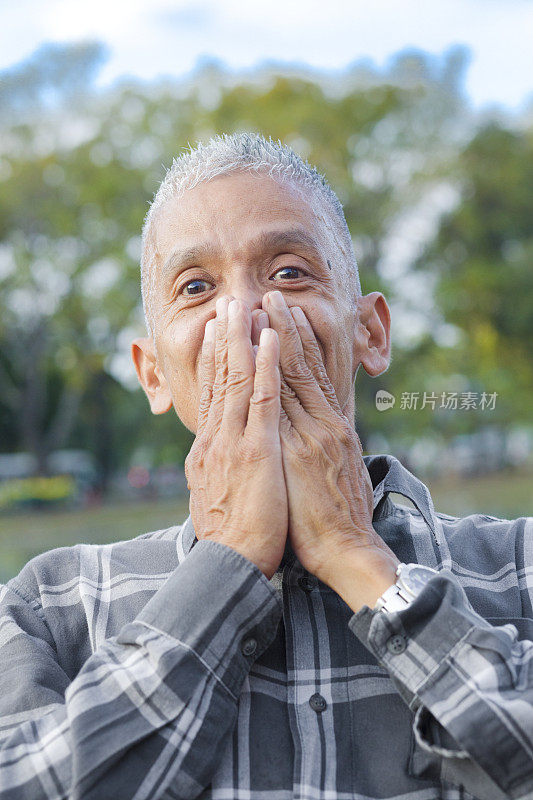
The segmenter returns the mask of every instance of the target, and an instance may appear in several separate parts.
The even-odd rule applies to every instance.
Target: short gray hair
[[[361,293],[359,274],[351,237],[340,201],[322,174],[299,156],[288,146],[258,134],[246,133],[216,135],[205,144],[199,143],[174,159],[155,195],[145,219],[142,233],[141,284],[144,314],[148,331],[152,336],[152,301],[155,278],[153,266],[156,251],[153,224],[158,211],[167,201],[179,197],[199,184],[230,173],[245,171],[265,174],[280,183],[290,184],[315,200],[321,201],[331,214],[338,236],[336,243],[347,261],[347,267],[357,294]]]

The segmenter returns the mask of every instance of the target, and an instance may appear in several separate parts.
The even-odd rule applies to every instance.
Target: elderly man
[[[354,425],[354,379],[360,365],[371,375],[380,375],[390,362],[389,311],[381,293],[362,295],[352,245],[340,203],[321,176],[288,148],[254,135],[218,137],[177,159],[159,189],[145,224],[142,266],[143,293],[149,336],[133,343],[133,358],[154,414],[173,410],[197,437],[186,462],[191,514],[184,524],[109,546],[82,545],[38,556],[1,591],[0,797],[5,798],[208,798],[252,800],[519,798],[533,798],[533,633],[531,580],[533,529],[532,520],[502,521],[477,514],[462,520],[435,513],[427,488],[390,456],[363,457]],[[415,509],[393,504],[391,491],[408,497]]]

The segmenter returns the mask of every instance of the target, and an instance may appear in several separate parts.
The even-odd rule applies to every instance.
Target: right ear
[[[138,379],[148,399],[153,414],[164,414],[172,408],[172,400],[166,379],[158,364],[152,337],[136,338],[132,343],[131,350],[132,357],[136,370]]]

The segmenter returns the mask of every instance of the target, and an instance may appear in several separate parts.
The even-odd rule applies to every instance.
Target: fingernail
[[[297,325],[303,326],[307,326],[307,321],[305,316],[301,308],[297,306],[291,307],[291,312],[295,321]]]
[[[270,300],[273,306],[278,310],[282,310],[285,304],[283,296],[280,291],[274,291],[269,294]]]
[[[259,344],[260,347],[264,347],[266,345],[271,342],[275,334],[273,329],[266,328],[261,331],[260,335]]]
[[[228,308],[228,319],[232,320],[236,317],[239,309],[238,301],[234,299],[229,303]]]
[[[269,327],[269,318],[266,312],[263,311],[257,315],[257,324],[259,331],[263,330],[264,328]]]
[[[205,336],[204,334],[205,341],[210,342],[214,341],[215,337],[215,327],[216,323],[215,319],[211,319],[206,323],[205,330]]]

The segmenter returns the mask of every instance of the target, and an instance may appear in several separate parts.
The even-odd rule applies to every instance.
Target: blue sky
[[[214,56],[233,69],[248,68],[267,59],[336,70],[362,58],[369,58],[378,66],[383,66],[394,53],[413,46],[440,55],[453,44],[467,45],[472,53],[466,81],[467,92],[476,107],[498,104],[520,111],[533,95],[533,0],[325,0],[272,0],[268,2],[227,0],[193,3],[182,0],[18,0],[2,5],[0,33],[0,70],[28,57],[43,42],[97,38],[109,44],[110,57],[101,74],[100,82],[109,83],[121,75],[134,75],[147,80],[161,74],[181,76],[190,71],[201,57]]]

